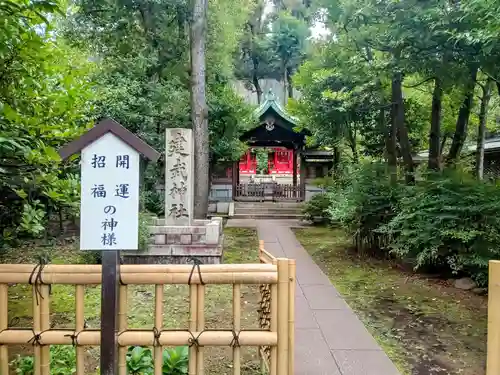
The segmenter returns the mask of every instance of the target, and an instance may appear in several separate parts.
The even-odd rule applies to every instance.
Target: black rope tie
[[[199,259],[194,257],[190,257],[190,259],[193,263],[193,266],[190,273],[188,281],[188,285],[191,285],[191,282],[194,271],[197,269],[199,278],[202,285],[205,285],[204,281],[203,281],[201,272],[200,265],[204,263]]]
[[[31,273],[28,281],[30,285],[33,285],[35,292],[36,304],[39,305],[40,299],[44,298],[42,295],[40,288],[41,285],[47,285],[43,282],[42,275],[43,270],[48,263],[48,259],[44,256],[40,256],[38,264],[34,267]],[[51,287],[49,284],[49,295],[51,292]]]
[[[193,347],[200,348],[199,341],[198,341],[200,337],[204,331],[200,332],[195,338],[194,334],[190,331],[187,332],[192,336],[188,339],[188,343],[189,347]]]
[[[159,328],[154,327],[153,326],[154,343],[153,345],[156,347],[161,346],[160,342],[159,340],[161,335],[161,331],[157,329]]]
[[[232,330],[233,338],[230,344],[231,347],[239,347],[241,346],[239,342],[239,336],[241,332],[242,331],[238,331],[238,333],[234,330]]]
[[[27,341],[28,344],[32,344],[34,346],[42,346],[41,342],[40,341],[42,337],[41,337],[43,333],[49,331],[50,329],[49,330],[45,330],[39,333],[35,333],[35,332],[32,328],[33,336],[33,337]]]
[[[72,334],[68,334],[63,336],[66,337],[70,337],[72,342],[72,346],[74,347],[78,345],[78,338],[79,334],[83,331],[77,332],[76,331]]]

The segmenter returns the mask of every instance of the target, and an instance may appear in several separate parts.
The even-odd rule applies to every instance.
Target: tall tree
[[[190,27],[191,59],[191,115],[194,138],[194,176],[195,180],[194,193],[194,217],[200,219],[206,218],[208,209],[209,183],[209,141],[208,118],[208,111],[206,99],[205,78],[205,44],[208,0],[193,0],[193,8],[192,19]]]

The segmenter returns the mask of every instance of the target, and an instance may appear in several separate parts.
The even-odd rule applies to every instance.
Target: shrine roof
[[[271,108],[279,116],[293,125],[297,125],[299,121],[296,117],[292,116],[286,112],[286,110],[282,107],[278,101],[276,96],[271,88],[265,96],[265,101],[254,111],[255,115],[259,118],[265,114]]]

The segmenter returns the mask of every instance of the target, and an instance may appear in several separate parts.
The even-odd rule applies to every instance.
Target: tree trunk
[[[466,139],[467,134],[467,130],[470,114],[473,104],[474,91],[478,69],[476,65],[471,68],[470,79],[466,86],[464,99],[459,111],[457,119],[455,131],[447,160],[448,164],[452,164],[456,161],[460,154]]]
[[[205,86],[205,49],[206,25],[206,16],[208,5],[208,0],[193,0],[193,14],[190,33],[191,43],[191,113],[194,138],[194,175],[190,177],[194,179],[194,216],[197,220],[206,218],[208,209],[209,183],[209,143],[208,120],[208,110],[206,101]]]
[[[254,86],[256,91],[258,104],[260,105],[262,100],[262,89],[259,82],[256,72],[256,68],[254,66],[254,71],[252,79],[253,83]]]
[[[431,121],[431,126],[429,136],[429,146],[428,169],[437,171],[440,170],[440,134],[442,106],[442,102],[443,90],[441,78],[437,77],[435,79],[435,84],[432,98]]]
[[[491,96],[491,90],[493,81],[489,78],[483,88],[483,94],[481,100],[481,104],[479,118],[478,133],[477,138],[476,161],[476,175],[479,180],[483,180],[484,170],[484,152],[485,134],[489,103]]]
[[[355,164],[359,163],[359,157],[357,149],[356,131],[357,130],[352,128],[352,125],[347,125],[348,129],[349,141],[349,145],[351,149],[352,153],[353,161]]]
[[[385,108],[381,106],[379,113],[379,126],[383,135],[386,148],[386,154],[388,165],[391,182],[393,183],[397,182],[397,166],[396,145],[397,141],[396,138],[397,130],[395,127],[395,122],[391,120],[391,128],[388,130],[386,122]]]
[[[288,94],[288,98],[294,99],[293,98],[293,86],[291,69],[287,67],[286,71],[286,75],[288,90],[287,88]]]
[[[405,113],[402,92],[402,72],[397,71],[393,74],[392,81],[392,122],[393,120],[392,129],[398,131],[400,146],[406,172],[405,177],[407,183],[414,183],[414,174],[413,161],[411,153],[411,147],[405,121]]]

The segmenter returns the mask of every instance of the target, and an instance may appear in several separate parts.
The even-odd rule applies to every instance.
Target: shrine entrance
[[[260,119],[256,126],[243,134],[239,139],[247,144],[249,148],[239,161],[233,163],[231,174],[232,178],[233,201],[303,201],[305,196],[305,178],[299,178],[305,175],[304,162],[301,155],[304,150],[306,131],[296,132],[297,119],[291,116],[282,108],[274,94],[270,91],[266,96],[264,101],[256,111],[256,117]]]

